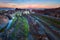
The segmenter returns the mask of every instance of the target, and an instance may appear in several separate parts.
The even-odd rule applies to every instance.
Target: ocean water
[[[0,8],[0,10],[14,10],[14,8]]]

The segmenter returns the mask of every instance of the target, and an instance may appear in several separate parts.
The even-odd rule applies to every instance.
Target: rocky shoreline
[[[5,15],[0,15],[0,28],[4,28],[7,24],[9,20],[8,17],[4,16]]]

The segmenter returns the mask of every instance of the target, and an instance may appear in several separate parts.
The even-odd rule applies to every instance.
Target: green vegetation
[[[53,19],[45,16],[37,16],[37,15],[32,15],[37,17],[41,19],[47,23],[48,26],[50,26],[50,28],[52,28],[53,30],[60,30],[59,25],[60,25],[60,21],[56,19]],[[55,25],[54,27],[53,25]],[[56,27],[55,27],[56,26]],[[58,27],[58,28],[57,28]]]
[[[24,28],[25,32],[24,31],[26,38],[26,40],[27,40],[29,28],[29,26],[26,18],[23,17]]]
[[[36,16],[46,21],[46,22],[50,22],[55,24],[60,25],[60,20],[54,19],[44,16],[32,15],[35,16]]]
[[[14,31],[12,34],[12,35],[13,40],[16,36],[17,31],[21,30],[23,33],[22,32],[23,36],[24,34],[25,40],[27,40],[28,34],[29,27],[28,29],[29,26],[27,20],[24,16],[20,16],[19,14],[16,14],[14,19],[13,20],[12,26],[16,19],[18,21],[16,22],[14,28],[15,26]],[[21,34],[20,32],[19,34]]]
[[[41,18],[48,22],[49,21],[56,24],[60,25],[60,21],[55,19],[50,18],[43,16],[41,16]]]

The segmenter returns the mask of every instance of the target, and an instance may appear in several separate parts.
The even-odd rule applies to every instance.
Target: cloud
[[[53,5],[49,5],[41,4],[26,4],[14,3],[0,3],[0,7],[4,7],[13,8],[51,8],[60,7],[60,4]]]

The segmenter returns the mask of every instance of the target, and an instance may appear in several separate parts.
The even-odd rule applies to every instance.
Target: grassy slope
[[[21,18],[18,14],[17,16],[18,20],[16,24],[14,32],[12,34],[13,39],[15,36],[15,32],[18,31],[19,27],[22,27],[20,23],[21,21],[23,24],[24,29],[23,27],[24,30],[23,31],[25,36],[27,37],[28,35],[28,28],[29,26],[26,18],[22,17]],[[27,38],[25,39],[27,40]]]

